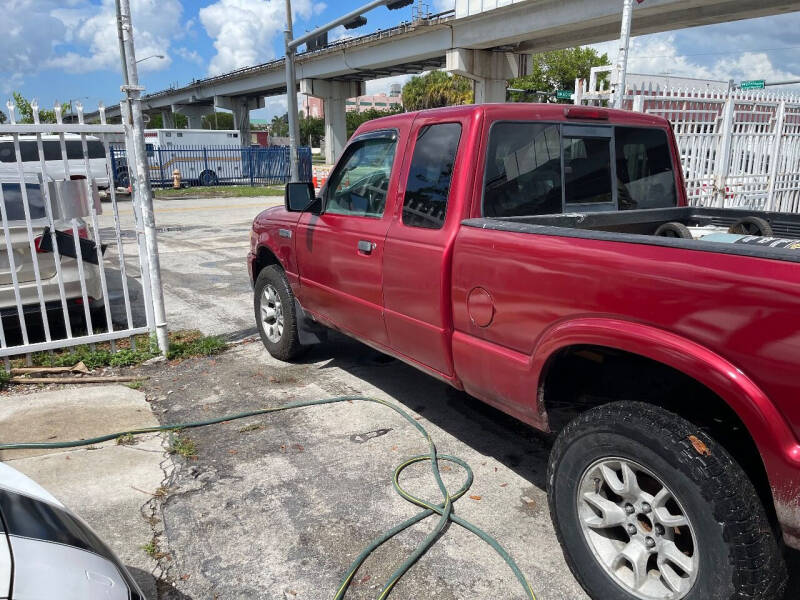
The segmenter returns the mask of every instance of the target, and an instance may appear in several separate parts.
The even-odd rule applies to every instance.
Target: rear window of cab
[[[531,122],[499,121],[493,124],[490,131],[485,170],[482,210],[485,217],[527,216],[553,214],[568,211],[608,211],[671,207],[677,205],[676,180],[668,134],[661,128]]]

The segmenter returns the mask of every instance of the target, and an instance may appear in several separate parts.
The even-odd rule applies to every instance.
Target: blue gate
[[[148,163],[151,183],[154,187],[172,186],[173,173],[176,169],[180,172],[182,180],[190,185],[279,185],[288,182],[290,178],[289,146],[258,147],[220,146],[172,146],[157,148],[147,144]],[[124,147],[111,146],[111,152],[115,186],[126,187],[130,184],[126,151]],[[309,147],[299,147],[298,154],[301,181],[311,181],[312,174],[311,151]]]

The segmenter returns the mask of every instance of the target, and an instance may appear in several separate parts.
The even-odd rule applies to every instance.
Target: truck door
[[[459,190],[466,191],[471,180],[470,168],[461,164],[466,160],[456,161],[463,132],[468,130],[466,121],[442,122],[441,117],[431,118],[416,118],[411,134],[401,189],[402,206],[387,235],[384,263],[384,295],[386,323],[392,348],[401,353],[446,376],[453,374],[450,340],[452,325],[450,302],[450,265],[452,242],[462,218],[463,206],[449,199],[459,197]]]
[[[304,212],[297,225],[296,253],[300,275],[301,301],[305,308],[359,338],[385,345],[388,341],[383,315],[382,274],[385,238],[391,220],[394,197],[389,191],[397,189],[397,175],[403,152],[398,150],[399,131],[393,129],[366,133],[353,140],[348,146],[332,174],[324,193],[324,211],[320,216]]]

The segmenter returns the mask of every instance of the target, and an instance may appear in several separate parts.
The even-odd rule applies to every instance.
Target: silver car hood
[[[142,593],[120,561],[86,524],[49,493],[30,479],[7,465],[0,463],[0,599],[27,600],[144,600]]]

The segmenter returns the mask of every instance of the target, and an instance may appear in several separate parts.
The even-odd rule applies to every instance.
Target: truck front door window
[[[564,136],[564,145],[565,205],[590,203],[595,204],[613,202],[611,164],[610,143],[608,138],[583,137],[568,137]]]
[[[666,132],[660,129],[615,127],[616,168],[617,170],[619,205],[620,210],[660,208],[677,206],[677,198],[671,153]]]
[[[483,209],[484,216],[497,217],[539,215],[559,213],[562,209],[561,154],[560,133],[558,124],[538,123],[500,122],[493,125],[490,132],[484,188]]]
[[[402,221],[403,225],[433,229],[441,229],[444,224],[450,187],[462,127],[458,122],[426,126],[420,129],[415,146],[409,172],[403,206]]]
[[[341,165],[330,179],[325,211],[334,214],[354,215],[380,218],[384,212],[392,166],[396,147],[396,137],[388,136],[357,141],[351,144],[342,160]]]

